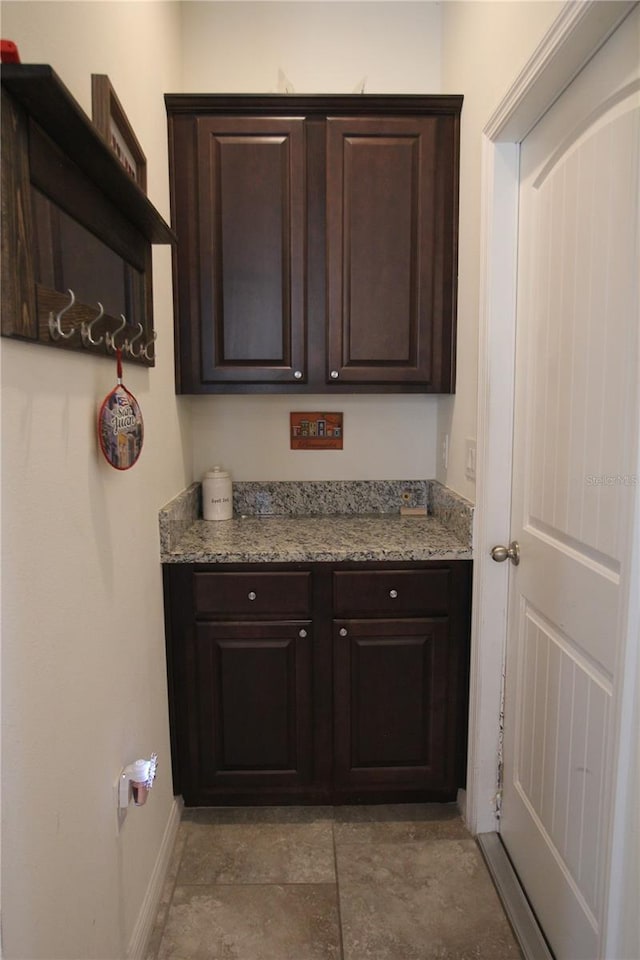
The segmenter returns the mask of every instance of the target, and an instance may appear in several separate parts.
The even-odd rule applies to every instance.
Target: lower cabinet
[[[452,800],[464,782],[466,743],[471,561],[432,562],[399,564],[165,565],[166,634],[174,787],[188,805],[259,803],[329,803]]]

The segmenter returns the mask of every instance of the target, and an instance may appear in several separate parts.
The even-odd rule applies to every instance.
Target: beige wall
[[[183,5],[183,91],[188,92],[235,92],[244,93],[283,92],[279,85],[279,71],[283,72],[297,93],[351,93],[366,78],[366,93],[437,93],[440,89],[440,58],[441,4],[434,2],[281,2],[205,2],[190,0]]]
[[[395,2],[329,3],[212,3],[190,2],[183,5],[183,89],[187,92],[278,92],[279,70],[287,77],[296,92],[352,92],[365,76],[367,93],[438,93],[440,89],[440,4]],[[236,479],[347,479],[418,478],[434,476],[438,398],[433,397],[353,396],[344,395],[335,397],[270,397],[260,400],[231,396],[193,399],[194,477],[216,461],[224,464]],[[344,451],[291,452],[288,448],[289,410],[342,410],[345,418]]]
[[[446,2],[442,4],[443,24],[443,92],[464,94],[461,130],[461,172],[459,238],[458,331],[457,389],[454,397],[440,399],[438,414],[438,478],[471,500],[475,500],[475,483],[465,477],[465,439],[476,437],[478,324],[479,318],[481,140],[483,126],[564,5],[559,2],[470,2]],[[440,453],[443,437],[449,434],[449,461],[447,470],[443,469]]]
[[[125,382],[138,397],[145,419],[146,437],[141,459],[132,471],[121,473],[106,465],[96,445],[95,418],[99,402],[115,383],[115,362],[2,340],[2,677],[3,681],[2,920],[5,958],[124,958],[146,892],[173,803],[170,774],[161,578],[157,524],[158,508],[190,481],[189,426],[173,393],[172,320],[169,248],[154,248],[155,323],[158,330],[158,365],[151,372],[125,365]],[[17,42],[24,62],[49,63],[90,115],[90,74],[108,73],[147,155],[150,198],[168,218],[166,125],[162,92],[178,83],[179,6],[169,3],[5,3],[2,7],[2,35]],[[159,778],[146,808],[131,808],[118,836],[113,786],[123,765],[156,749],[160,755]]]
[[[199,479],[205,471],[218,462],[230,468],[235,480],[326,479],[419,479],[435,476],[435,460],[432,451],[437,428],[437,402],[417,396],[395,397],[362,396],[334,398],[328,404],[326,396],[293,398],[269,397],[196,398],[192,404],[192,427],[195,440],[193,454],[194,478]],[[344,442],[342,451],[291,451],[289,440],[289,411],[344,410]]]

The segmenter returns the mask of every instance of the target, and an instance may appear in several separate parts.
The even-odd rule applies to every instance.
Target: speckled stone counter
[[[321,482],[234,483],[234,520],[211,522],[200,519],[200,484],[193,484],[160,511],[161,559],[163,563],[205,563],[397,561],[472,559],[471,532],[472,504],[433,481],[375,481]],[[398,515],[401,503],[411,506],[425,506],[430,515],[406,517]]]
[[[449,559],[471,559],[471,550],[433,517],[359,516],[274,517],[268,518],[250,517],[214,523],[200,520],[193,524],[170,553],[162,556],[163,561],[172,563],[271,562],[363,561]]]

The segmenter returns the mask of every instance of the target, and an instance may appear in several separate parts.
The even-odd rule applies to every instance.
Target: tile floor
[[[184,811],[167,880],[146,960],[518,960],[521,956],[478,849],[462,823],[455,805],[408,805],[336,807],[199,808]]]

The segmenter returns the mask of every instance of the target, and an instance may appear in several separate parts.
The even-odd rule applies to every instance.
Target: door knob
[[[518,541],[512,541],[508,547],[501,545],[496,545],[491,549],[490,554],[493,560],[500,563],[508,559],[516,566],[520,563],[520,551]]]

